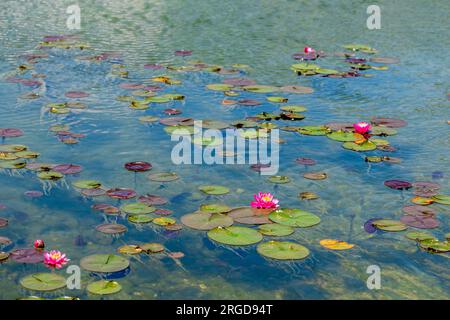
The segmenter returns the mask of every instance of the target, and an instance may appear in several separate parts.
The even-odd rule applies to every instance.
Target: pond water
[[[148,1],[78,1],[81,11],[81,30],[66,29],[66,9],[72,1],[2,1],[0,5],[0,98],[0,128],[18,128],[24,132],[21,137],[5,137],[2,144],[18,144],[40,153],[38,158],[5,159],[15,153],[3,152],[2,167],[26,161],[29,169],[3,169],[0,173],[0,218],[8,219],[8,225],[0,227],[0,237],[4,237],[0,250],[9,253],[22,248],[32,248],[35,239],[44,239],[47,249],[62,250],[71,260],[68,265],[79,265],[82,258],[95,254],[116,254],[121,245],[164,244],[164,253],[125,256],[131,263],[125,272],[112,275],[122,288],[120,292],[102,296],[89,293],[86,286],[102,277],[81,268],[82,289],[42,292],[23,288],[20,280],[32,274],[50,271],[41,263],[19,263],[10,257],[0,265],[0,299],[34,296],[49,298],[64,296],[94,299],[448,299],[450,291],[448,268],[449,199],[444,196],[430,205],[440,226],[427,230],[410,227],[405,231],[367,233],[362,226],[373,217],[399,221],[404,215],[402,208],[411,204],[417,187],[397,191],[384,185],[385,180],[422,181],[438,183],[440,195],[450,195],[449,106],[449,1],[381,1],[381,30],[367,29],[367,1],[196,1],[192,0]],[[170,158],[174,143],[159,122],[146,123],[138,119],[143,116],[172,117],[163,112],[170,107],[183,111],[179,116],[228,123],[265,112],[278,113],[283,105],[305,105],[304,121],[272,120],[279,126],[317,126],[333,122],[354,123],[379,117],[405,120],[408,125],[396,128],[397,134],[371,138],[385,139],[397,150],[357,152],[343,148],[340,141],[280,129],[279,175],[290,177],[290,183],[276,185],[245,165],[175,165]],[[182,230],[172,231],[153,223],[138,224],[128,221],[126,214],[108,215],[90,208],[99,202],[119,207],[137,200],[118,200],[107,196],[87,197],[71,184],[79,180],[98,180],[104,188],[132,188],[139,195],[151,194],[165,197],[169,202],[155,207],[174,211],[168,216],[179,223],[182,216],[197,211],[202,204],[219,203],[232,207],[248,206],[258,191],[272,192],[282,208],[302,209],[320,217],[320,223],[279,238],[264,236],[263,242],[272,240],[291,241],[310,249],[305,259],[283,261],[262,257],[257,251],[257,244],[236,247],[213,241],[202,231],[183,226]],[[327,54],[311,62],[329,70],[351,71],[342,51],[360,58],[395,57],[396,63],[366,62],[379,69],[360,70],[361,77],[299,76],[290,67],[299,62],[291,56],[308,45]],[[205,88],[209,85],[233,78],[252,79],[258,84],[280,87],[290,85],[312,88],[313,93],[299,94],[285,92],[253,93],[234,86],[236,97]],[[162,103],[150,102],[145,110],[130,109],[130,101],[118,101],[117,96],[133,96],[137,101],[144,98],[135,90],[157,85],[157,96],[175,92],[186,98]],[[55,181],[41,179],[30,163],[77,164],[84,170]],[[424,244],[404,237],[410,231],[425,231],[441,241],[441,253],[424,250]],[[367,267],[377,264],[381,271],[381,289],[367,289]],[[113,236],[96,231],[97,225],[114,222],[127,227],[127,232]],[[335,239],[355,245],[345,251],[330,250],[319,243],[322,239]],[[124,169],[125,162],[144,161],[152,164],[151,171],[134,173]],[[174,171],[180,179],[168,182],[150,181],[148,174]],[[207,185],[225,186],[231,191],[223,195],[207,195],[198,188]],[[376,54],[344,50],[344,45],[361,43],[377,50]],[[223,105],[223,100],[257,99],[260,106]],[[401,163],[364,161],[366,156],[385,156],[401,159]],[[305,172],[326,172],[325,180],[304,179]],[[314,166],[299,165],[295,160],[301,157],[317,160]],[[320,197],[314,200],[301,200],[300,192],[313,192]],[[287,103],[267,102],[269,95],[289,98]],[[67,92],[86,92],[87,97],[67,97]],[[31,190],[43,192],[39,198],[23,194]],[[60,40],[46,37],[53,35],[76,35]],[[163,75],[170,77],[164,83],[150,80]],[[178,50],[191,50],[193,55],[174,54]],[[65,268],[52,272],[68,278]],[[72,102],[72,108],[50,104]],[[154,63],[165,67],[155,70],[150,68]],[[256,227],[235,222],[234,226]],[[182,251],[183,257],[169,255]],[[133,83],[137,88],[124,88]]]

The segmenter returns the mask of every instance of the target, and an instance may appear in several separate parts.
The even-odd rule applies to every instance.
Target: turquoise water
[[[5,170],[1,173],[0,202],[6,206],[0,216],[9,220],[9,226],[0,229],[0,235],[13,240],[3,251],[31,247],[34,239],[43,238],[48,247],[61,250],[69,256],[72,264],[79,264],[81,258],[96,253],[114,253],[121,245],[159,242],[172,252],[182,251],[186,256],[176,261],[163,255],[131,257],[130,273],[117,280],[123,287],[122,291],[105,299],[258,299],[369,299],[448,299],[448,254],[432,254],[422,250],[402,232],[366,233],[362,227],[369,218],[380,217],[398,220],[402,215],[402,206],[411,204],[412,192],[391,190],[383,185],[384,180],[433,181],[441,185],[440,193],[449,194],[449,127],[450,113],[448,95],[449,2],[443,1],[381,1],[381,30],[367,30],[367,1],[241,1],[79,1],[81,12],[81,31],[67,30],[65,10],[71,1],[3,1],[0,5],[1,72],[4,79],[20,65],[27,64],[21,55],[34,52],[44,36],[58,34],[75,34],[91,48],[83,50],[47,49],[49,57],[34,64],[34,72],[45,74],[45,85],[36,90],[41,96],[37,99],[21,99],[31,88],[4,80],[0,82],[0,127],[20,128],[25,132],[21,138],[6,138],[6,143],[22,144],[42,154],[35,162],[80,164],[84,171],[52,184],[43,197],[31,199],[23,195],[26,190],[44,190],[43,182],[28,170]],[[162,111],[167,108],[179,108],[186,117],[232,122],[264,111],[276,112],[281,105],[265,101],[269,95],[279,95],[289,98],[288,104],[306,105],[305,119],[294,124],[302,126],[368,120],[373,116],[399,118],[409,123],[387,139],[398,151],[388,154],[402,159],[400,164],[364,162],[364,155],[386,155],[380,151],[360,153],[343,149],[340,142],[280,130],[280,175],[290,176],[291,183],[276,186],[246,166],[173,165],[170,157],[173,144],[161,124],[146,125],[138,120],[145,115],[168,117]],[[151,223],[138,227],[122,217],[105,216],[90,209],[93,203],[119,203],[107,197],[86,198],[70,185],[78,179],[98,179],[104,186],[134,188],[139,195],[149,193],[169,198],[169,203],[161,207],[175,211],[171,216],[177,219],[208,202],[224,203],[231,207],[247,206],[257,191],[269,191],[275,194],[283,207],[300,208],[320,216],[321,224],[310,228],[299,228],[293,235],[283,238],[302,244],[310,250],[310,256],[297,262],[282,262],[266,259],[257,254],[255,245],[232,249],[209,240],[205,232],[183,228],[179,233],[170,233]],[[376,48],[379,56],[395,57],[401,60],[384,71],[362,71],[374,77],[338,79],[319,77],[299,77],[288,68],[295,62],[290,56],[307,45],[331,53],[343,51],[342,44],[361,43]],[[262,84],[277,86],[298,85],[314,88],[312,94],[257,94],[246,92],[226,99],[252,98],[263,102],[260,106],[227,108],[222,105],[223,93],[204,89],[207,84],[221,82],[230,76],[207,72],[175,72],[143,69],[143,64],[186,65],[191,59],[229,67],[236,63],[250,65],[244,76]],[[67,295],[88,299],[99,298],[86,292],[86,285],[97,278],[83,270],[81,290],[62,290],[44,294],[23,289],[18,281],[29,274],[48,270],[42,265],[23,265],[10,260],[0,265],[0,299],[14,299],[29,295],[52,297]],[[150,77],[166,74],[182,81],[181,85],[165,86],[163,93],[176,92],[186,96],[185,100],[152,105],[146,110],[133,110],[115,97],[132,92],[118,87],[123,82],[151,84]],[[90,97],[79,99],[87,108],[63,116],[43,112],[43,105],[70,100],[63,93],[74,90],[88,92]],[[147,161],[153,164],[153,172],[175,171],[181,179],[163,184],[148,180],[145,173],[134,174],[125,170],[123,164],[130,161]],[[48,129],[54,124],[68,124],[73,132],[87,135],[74,145],[62,144]],[[449,206],[432,204],[441,226],[428,231],[441,240],[449,231]],[[125,224],[129,231],[117,238],[101,234],[94,227],[106,221]],[[366,267],[376,264],[382,269],[382,286],[381,290],[368,290]],[[345,251],[331,251],[322,247],[318,241],[329,238],[343,240],[356,246]],[[206,196],[197,187],[208,184],[224,185],[231,189],[230,195]],[[79,61],[78,56],[91,56],[104,52],[117,52],[120,57],[98,62]],[[346,66],[342,58],[331,55],[316,62],[323,67],[341,69]],[[326,171],[327,180],[313,181],[302,178],[304,171]],[[128,79],[111,76],[113,64],[123,64],[129,73]],[[318,165],[306,168],[295,163],[297,157],[314,158]],[[315,192],[321,198],[309,201],[299,200],[298,194],[305,191]],[[174,50],[193,50],[190,57],[174,56]],[[74,245],[80,235],[85,245]]]

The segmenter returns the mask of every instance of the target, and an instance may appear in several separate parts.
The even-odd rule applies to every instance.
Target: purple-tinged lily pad
[[[136,192],[134,190],[125,188],[114,188],[109,190],[105,192],[109,197],[117,199],[122,199],[122,200],[134,198],[136,196]]]
[[[296,163],[303,165],[308,165],[306,166],[314,165],[316,164],[316,160],[309,158],[300,157],[300,158],[295,159]]]
[[[24,192],[24,195],[31,198],[38,198],[43,196],[43,192],[35,190],[31,190]]]
[[[83,170],[82,166],[73,164],[59,164],[61,165],[57,165],[52,168],[53,170],[61,173],[65,175],[71,174],[75,174],[79,173]]]
[[[182,117],[171,117],[167,118],[161,118],[159,122],[164,125],[171,126],[184,125],[188,125],[190,126],[194,124],[194,119],[190,118]]]
[[[89,93],[88,93],[81,91],[70,91],[65,93],[65,96],[69,98],[84,98],[89,96]]]
[[[153,213],[157,215],[166,216],[172,214],[173,212],[172,210],[159,208],[157,209],[153,212]]]
[[[85,189],[81,189],[80,192],[83,195],[89,197],[93,197],[102,196],[106,195],[106,190],[99,188],[89,188]]]
[[[96,227],[96,230],[102,233],[109,234],[120,234],[125,232],[128,230],[126,226],[119,224],[101,224]]]
[[[15,137],[19,137],[23,135],[23,131],[19,129],[15,128],[0,128],[0,137],[6,138]]]
[[[156,70],[163,69],[164,67],[164,66],[157,64],[145,64],[144,67],[144,69]]]
[[[188,56],[192,55],[192,51],[190,50],[178,50],[173,53],[177,56]]]
[[[149,194],[145,194],[147,195],[140,196],[138,199],[138,201],[149,205],[163,205],[167,203],[168,201],[169,200],[161,196]]]
[[[289,86],[283,86],[278,89],[282,92],[298,94],[309,94],[314,92],[314,90],[312,88],[303,86],[291,85],[287,85]]]
[[[33,248],[28,248],[24,249],[17,249],[10,253],[10,258],[15,261],[21,263],[30,263],[28,264],[40,263],[44,261],[44,258],[43,251],[39,251]]]
[[[251,99],[242,99],[238,100],[238,102],[239,105],[248,106],[254,106],[261,105],[261,102],[257,101],[259,100]]]
[[[394,128],[398,128],[403,127],[407,125],[407,122],[403,120],[399,119],[386,118],[382,118],[374,117],[376,118],[372,118],[371,123],[375,125],[383,125],[387,127]]]
[[[226,84],[234,86],[248,86],[255,85],[256,83],[256,81],[250,79],[240,78],[229,78],[231,79],[227,79],[223,80],[223,83]]]
[[[419,216],[413,215],[405,215],[400,218],[401,222],[409,226],[422,229],[430,229],[438,227],[440,223],[435,218],[428,215],[423,215]]]
[[[392,189],[399,190],[406,190],[412,187],[412,184],[406,181],[398,180],[386,180],[384,183],[384,185]]]
[[[429,216],[435,216],[436,212],[436,210],[430,207],[423,206],[419,205],[407,205],[409,206],[405,206],[402,208],[403,212],[409,215],[418,216],[428,215]]]
[[[440,185],[436,183],[430,182],[416,182],[412,183],[413,190],[413,194],[418,196],[425,197],[431,197],[436,195],[439,193]]]

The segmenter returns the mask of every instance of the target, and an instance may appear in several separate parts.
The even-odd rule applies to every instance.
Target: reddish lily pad
[[[412,187],[412,184],[406,181],[398,180],[386,180],[384,183],[384,185],[392,189],[399,190],[406,190]]]
[[[42,263],[44,260],[44,256],[42,251],[39,251],[33,248],[25,249],[17,249],[10,253],[10,258],[15,261],[21,263],[27,263],[31,264],[38,263]]]
[[[6,227],[8,224],[8,220],[4,218],[0,218],[0,228]]]
[[[69,98],[81,98],[88,97],[89,95],[88,93],[81,91],[70,91],[65,93],[65,96]]]
[[[250,79],[240,78],[229,78],[231,79],[227,79],[223,80],[223,83],[233,86],[248,86],[255,85],[256,83],[256,81]]]
[[[96,230],[102,233],[107,234],[120,234],[125,232],[128,230],[126,226],[119,224],[101,224],[96,227]]]
[[[24,195],[31,198],[38,198],[43,196],[44,194],[43,192],[35,190],[30,190],[25,192],[24,191]],[[0,225],[1,227],[1,222]]]
[[[136,197],[136,193],[134,190],[125,188],[112,188],[114,189],[107,190],[106,193],[109,197],[117,199],[123,199],[121,200],[130,199]]]
[[[135,162],[129,162],[124,164],[125,169],[135,172],[142,172],[146,171],[151,170],[152,166],[150,163],[142,161],[137,161]]]
[[[409,215],[426,215],[433,216],[436,214],[436,210],[432,208],[424,206],[418,205],[407,205],[409,206],[405,206],[402,208],[403,212]]]
[[[296,163],[303,165],[309,166],[314,165],[316,164],[316,160],[310,158],[306,158],[300,157],[302,158],[298,158],[294,161],[296,161]]]
[[[7,246],[11,244],[12,242],[12,240],[6,237],[0,236],[0,246]]]
[[[407,122],[403,120],[399,119],[385,118],[380,118],[376,117],[371,120],[372,124],[377,125],[381,125],[392,128],[398,128],[403,127],[407,125]]]

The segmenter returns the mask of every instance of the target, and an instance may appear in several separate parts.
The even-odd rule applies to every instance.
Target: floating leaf
[[[53,171],[59,172],[65,175],[72,174],[76,174],[81,172],[82,171],[82,167],[80,165],[70,164],[61,164],[53,167]]]
[[[157,195],[147,194],[146,195],[140,196],[138,199],[138,201],[146,204],[150,206],[157,205],[163,205],[167,203],[169,201],[165,198]]]
[[[145,203],[141,202],[136,202],[138,203],[132,203],[123,205],[120,209],[123,212],[127,214],[134,215],[138,215],[147,214],[151,213],[155,211],[155,208]]]
[[[376,232],[377,230],[377,229],[373,224],[373,222],[377,220],[381,220],[383,218],[372,218],[368,220],[364,223],[364,229],[367,233],[371,234]]]
[[[405,234],[405,237],[408,239],[417,241],[428,240],[437,240],[434,236],[428,233],[419,231],[410,231]]]
[[[37,174],[38,178],[44,180],[50,180],[54,181],[63,178],[63,174],[59,172],[55,171],[42,171]]]
[[[229,245],[241,246],[254,244],[262,240],[263,238],[262,234],[255,230],[250,228],[235,226],[231,226],[225,228],[219,227],[208,231],[208,237],[212,240],[221,243]]]
[[[204,185],[206,186],[201,186],[200,185],[199,190],[207,194],[212,195],[221,195],[226,194],[230,192],[230,189],[226,187],[217,185]]]
[[[82,258],[80,262],[80,266],[87,271],[103,273],[112,273],[116,272],[121,271],[129,267],[129,261],[121,256],[110,254],[95,254]]]
[[[129,162],[124,164],[125,169],[135,172],[142,172],[150,170],[152,167],[152,165],[150,163],[142,161],[137,161],[135,162]]]
[[[157,173],[151,174],[147,177],[152,181],[163,182],[168,182],[173,181],[179,179],[179,177],[176,173],[172,172],[163,172],[161,173]]]
[[[423,240],[419,240],[419,244],[421,248],[428,251],[428,252],[435,253],[442,253],[449,252],[450,250],[450,242],[448,241],[442,241],[431,239],[425,239]]]
[[[8,220],[4,218],[0,218],[0,228],[6,227],[8,224]]]
[[[227,91],[232,90],[233,86],[229,84],[222,83],[219,83],[215,84],[209,84],[206,86],[209,90],[218,91]]]
[[[273,223],[269,223],[271,224],[264,224],[259,226],[258,229],[261,234],[268,236],[286,236],[292,234],[295,230],[289,226]]]
[[[319,198],[320,197],[316,194],[312,192],[303,192],[299,194],[299,197],[303,200],[314,200]]]
[[[274,175],[276,176],[272,176],[267,179],[268,181],[273,183],[280,184],[289,183],[291,181],[289,177],[285,176]]]
[[[317,162],[313,159],[309,158],[297,158],[295,161],[299,164],[303,165],[307,165],[307,166],[311,165],[315,165],[316,163]]]
[[[273,86],[263,85],[258,85],[254,84],[256,85],[243,86],[242,88],[243,90],[255,93],[268,93],[275,92],[279,90],[279,88]]]
[[[262,243],[257,246],[257,252],[263,256],[274,259],[281,260],[297,260],[306,258],[311,252],[305,247],[301,245],[292,242],[270,241]]]
[[[439,194],[437,195],[436,195],[431,198],[433,202],[434,202],[445,205],[450,205],[450,197],[449,195]]]
[[[332,132],[327,134],[327,137],[333,140],[344,142],[353,142],[359,139],[359,135],[352,132],[340,131],[334,131]]]
[[[207,213],[225,213],[230,211],[232,209],[226,205],[220,204],[204,204],[202,205],[201,205],[199,210],[202,212]]]
[[[0,128],[0,137],[4,138],[19,137],[23,135],[23,131],[19,129],[15,128]]]
[[[364,143],[358,144],[354,142],[344,142],[342,146],[346,149],[352,150],[355,151],[361,151],[361,152],[374,150],[378,147],[377,146],[374,142],[369,141],[365,141]]]
[[[320,240],[320,244],[324,247],[328,249],[335,250],[345,250],[353,248],[355,246],[352,244],[350,244],[344,241],[337,240],[331,239],[322,239],[324,240]]]
[[[406,225],[400,221],[393,220],[387,219],[379,219],[381,220],[376,220],[371,223],[377,228],[381,230],[394,232],[401,231],[408,229]]]
[[[305,173],[303,176],[304,178],[312,180],[323,180],[327,178],[327,174],[324,172],[308,172],[310,173]]]
[[[235,208],[228,212],[228,216],[234,219],[235,222],[243,224],[267,224],[272,223],[268,217],[268,213],[269,213],[276,209],[261,210],[250,207],[238,207],[240,208]]]
[[[36,273],[21,279],[20,284],[25,288],[30,290],[41,291],[52,291],[60,289],[66,287],[66,279],[58,274],[52,273]]]
[[[9,161],[0,161],[0,168],[3,169],[20,169],[24,168],[27,164],[25,161],[17,160],[11,160]]]
[[[132,222],[130,223],[142,224],[149,223],[153,221],[155,217],[151,215],[145,214],[134,214],[136,215],[132,215],[128,216],[128,221]]]
[[[10,253],[10,258],[17,262],[22,263],[41,263],[44,261],[44,257],[43,252],[33,249],[35,248],[32,248],[28,249],[17,249]]]
[[[407,125],[407,122],[403,120],[398,119],[386,118],[373,118],[371,121],[372,124],[377,125],[381,125],[392,128],[396,128],[403,127]]]
[[[327,127],[323,126],[304,126],[298,128],[298,132],[302,134],[307,135],[317,136],[326,135],[328,132],[329,134],[329,129]]]
[[[279,88],[279,91],[288,93],[299,94],[310,94],[314,92],[313,88],[309,87],[292,85],[287,85],[289,86],[283,86]]]
[[[213,229],[217,227],[227,227],[231,226],[234,222],[232,218],[224,214],[218,213],[206,213],[201,212],[195,213],[185,215],[181,217],[181,222],[185,225],[193,229],[200,230],[209,230]]]
[[[266,98],[269,102],[280,103],[284,103],[288,102],[288,98],[276,96],[270,96]]]
[[[134,190],[125,188],[114,188],[106,191],[106,194],[110,197],[116,199],[122,199],[120,200],[130,199],[136,197],[136,193]]]
[[[408,181],[394,180],[386,180],[384,183],[384,185],[392,189],[399,190],[403,190],[408,189],[412,187],[411,183],[407,182]]]
[[[102,224],[97,226],[96,229],[98,231],[107,234],[118,234],[123,233],[127,231],[127,227],[123,225],[119,224],[113,224],[108,223],[106,224]]]
[[[87,291],[92,294],[103,295],[113,294],[118,292],[121,291],[122,287],[121,286],[118,282],[114,281],[104,280],[101,280],[91,283],[87,286]]]
[[[117,249],[117,252],[126,255],[134,255],[138,254],[142,252],[142,250],[139,246],[135,245],[123,245]]]
[[[303,106],[299,105],[290,105],[286,106],[282,106],[280,109],[280,110],[290,112],[303,112],[307,111],[307,108]]]
[[[440,223],[433,216],[423,215],[405,215],[400,218],[401,222],[409,226],[422,229],[430,229],[438,227]]]
[[[277,223],[284,225],[295,227],[310,227],[320,223],[321,219],[317,216],[309,212],[298,209],[279,209],[269,214],[269,219]]]
[[[158,243],[147,243],[139,246],[141,249],[147,253],[157,253],[161,252],[165,250],[164,246]]]
[[[172,218],[166,217],[160,217],[153,219],[153,221],[152,222],[157,225],[163,226],[167,226],[172,225],[176,223],[176,220]]]
[[[6,261],[9,257],[9,253],[4,252],[0,251],[0,262]]]
[[[424,206],[432,204],[434,202],[433,199],[421,197],[419,196],[417,196],[413,198],[412,197],[411,202],[412,202],[418,205],[420,205]]]
[[[82,189],[88,189],[97,188],[101,187],[101,183],[99,181],[93,180],[78,180],[74,182],[73,181],[72,185],[77,188]]]

